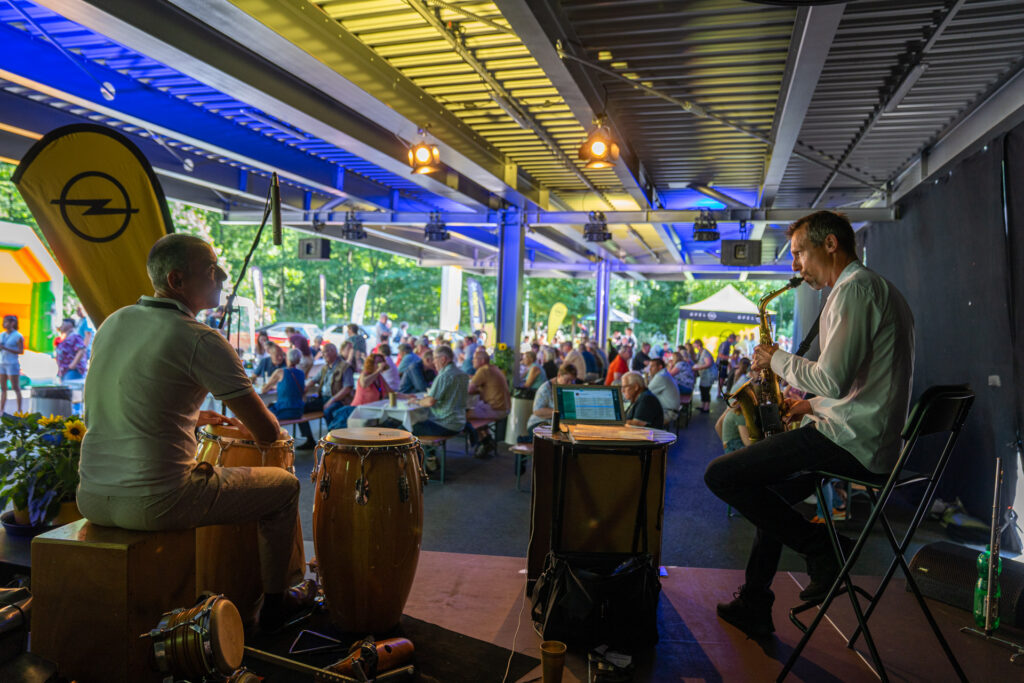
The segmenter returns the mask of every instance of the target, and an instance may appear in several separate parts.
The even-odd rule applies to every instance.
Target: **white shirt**
[[[680,402],[680,395],[679,388],[674,379],[664,368],[658,372],[649,380],[648,385],[649,390],[656,396],[661,404],[664,411],[669,412],[675,412],[679,410]]]
[[[85,388],[85,421],[88,428],[82,444],[80,470],[82,489],[96,495],[138,497],[164,493],[183,486],[196,462],[197,445],[194,431],[201,406],[208,392],[222,402],[254,391],[234,349],[218,331],[199,322],[185,306],[176,300],[144,296],[139,304],[121,308],[106,319],[97,332]]]
[[[794,387],[817,395],[810,402],[814,413],[805,417],[803,424],[814,421],[819,432],[849,452],[869,470],[876,473],[888,473],[898,456],[901,432],[905,422],[911,393],[914,358],[914,325],[912,313],[898,290],[885,279],[854,260],[842,271],[823,309],[820,325],[821,355],[816,362],[779,350],[772,356],[771,368]]]

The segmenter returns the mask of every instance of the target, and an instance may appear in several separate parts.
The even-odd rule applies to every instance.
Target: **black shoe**
[[[486,439],[479,442],[474,449],[474,456],[477,458],[487,458],[491,456],[495,448],[495,443],[493,439]]]
[[[304,442],[296,446],[296,450],[310,450],[315,448],[317,444],[316,440],[310,439],[306,439]]]
[[[723,620],[739,629],[752,638],[758,638],[767,636],[775,631],[772,616],[772,607],[774,600],[774,595],[770,591],[762,595],[753,595],[742,587],[734,595],[734,600],[727,603],[719,603],[716,609],[718,616]]]
[[[823,553],[805,556],[810,582],[806,588],[800,592],[799,596],[802,601],[812,604],[818,604],[823,602],[840,572],[843,566],[837,561],[830,543],[828,549]],[[856,543],[850,538],[840,535],[839,540],[844,556],[848,557]]]
[[[274,596],[266,595],[259,617],[260,630],[265,634],[272,634],[280,632],[290,621],[313,607],[318,592],[317,583],[309,578],[288,589],[285,593]]]

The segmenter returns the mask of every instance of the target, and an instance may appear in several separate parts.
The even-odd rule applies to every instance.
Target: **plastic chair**
[[[876,669],[876,673],[884,683],[888,678],[867,624],[898,566],[902,569],[909,587],[952,667],[961,681],[967,681],[966,677],[925,602],[904,556],[916,531],[928,512],[939,481],[945,469],[975,396],[974,392],[964,385],[954,386],[934,386],[924,392],[912,410],[902,433],[903,444],[890,476],[881,475],[869,481],[839,475],[823,471],[814,472],[819,478],[816,488],[818,499],[823,500],[822,484],[829,479],[837,479],[865,487],[872,502],[871,512],[848,557],[844,557],[832,517],[826,514],[825,523],[836,559],[842,568],[811,624],[807,627],[797,618],[798,613],[814,608],[814,604],[806,603],[790,610],[790,619],[805,633],[785,665],[777,680],[782,682],[789,673],[835,598],[842,591],[849,595],[859,626],[846,644],[851,649],[862,632]],[[878,587],[873,595],[853,584],[850,573],[874,526],[879,521],[894,552],[894,558]],[[897,540],[896,535],[884,513],[884,507],[895,489],[925,483],[924,493],[901,542]],[[948,433],[942,449],[930,474],[924,474],[903,470],[920,437]],[[862,612],[857,594],[868,599],[867,610]]]

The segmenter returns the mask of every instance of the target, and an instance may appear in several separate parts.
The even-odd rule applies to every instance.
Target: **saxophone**
[[[758,372],[752,371],[751,380],[740,387],[726,398],[727,405],[734,406],[733,401],[738,402],[749,433],[752,440],[757,441],[785,431],[783,423],[783,399],[776,373],[770,367]],[[774,343],[767,309],[768,303],[788,290],[798,287],[804,280],[800,277],[793,277],[785,286],[762,297],[758,304],[759,313],[760,345],[770,345]]]

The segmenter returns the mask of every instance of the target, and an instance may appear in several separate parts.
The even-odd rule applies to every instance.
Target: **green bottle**
[[[985,609],[988,590],[988,575],[990,552],[989,546],[979,555],[976,563],[979,577],[974,592],[974,606],[973,610],[975,622],[978,628],[985,629]],[[994,588],[993,593],[994,601],[991,625],[992,630],[998,629],[1000,623],[998,611],[998,605],[1001,593],[998,577],[1001,572],[1001,557],[997,557],[994,575]]]

